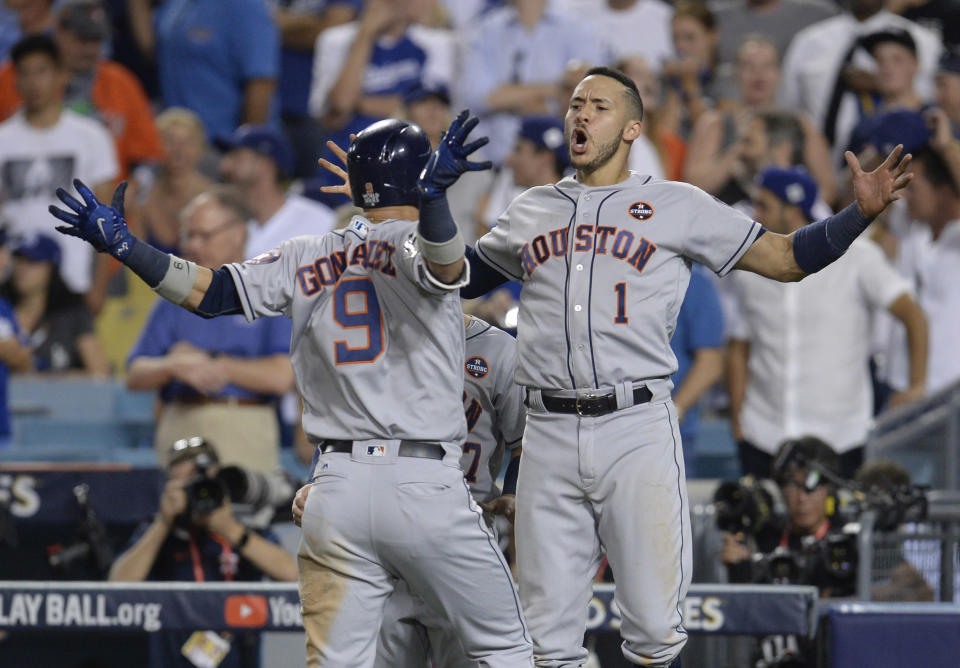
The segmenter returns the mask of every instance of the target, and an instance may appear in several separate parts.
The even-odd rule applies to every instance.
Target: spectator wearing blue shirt
[[[56,3],[52,0],[3,0],[0,7],[0,61],[7,59],[13,45],[26,36],[37,34],[43,34],[52,35],[54,26],[54,7]]]
[[[352,21],[363,6],[361,0],[267,0],[280,33],[281,45],[280,68],[276,100],[283,128],[295,150],[293,177],[306,177],[315,173],[316,157],[323,147],[323,132],[309,115],[308,102],[313,70],[313,53],[317,38],[325,29]]]
[[[401,114],[405,92],[417,87],[451,86],[454,74],[455,54],[453,36],[449,31],[425,27],[416,23],[426,6],[424,2],[400,2],[396,0],[368,0],[359,20],[325,30],[318,38],[314,53],[314,69],[309,101],[310,114],[321,123],[331,140],[341,146],[349,145],[349,134],[358,132],[373,122]],[[345,196],[323,198],[323,202],[335,207],[350,201]],[[338,183],[321,170],[318,176],[321,185]],[[332,152],[326,151],[321,155],[335,163],[339,162]]]
[[[133,29],[143,52],[155,55],[163,107],[180,106],[194,110],[202,119],[211,139],[230,135],[237,126],[246,123],[262,124],[271,121],[272,104],[279,70],[280,45],[278,31],[263,0],[163,0],[150,15],[150,0],[131,0],[129,7]]]
[[[12,304],[5,297],[0,297],[0,449],[10,445],[12,429],[9,407],[8,384],[10,371],[25,371],[31,368],[32,360],[30,348],[21,341],[21,335]],[[11,261],[11,254],[6,245],[6,233],[0,230],[0,276],[8,273]]]
[[[679,313],[675,331],[671,341],[671,347],[678,361],[678,370],[672,377],[674,388],[673,399],[679,418],[686,473],[688,478],[696,476],[696,440],[699,427],[699,398],[719,380],[723,372],[723,317],[719,299],[715,286],[698,264],[691,273],[689,285]]]
[[[491,11],[479,22],[462,54],[462,70],[454,97],[456,104],[467,107],[481,118],[476,134],[489,136],[490,142],[485,149],[487,157],[497,164],[504,162],[512,149],[523,116],[549,114],[563,117],[570,99],[560,99],[560,84],[568,64],[572,61],[582,61],[591,65],[604,65],[610,57],[597,38],[562,10],[548,6],[546,0],[515,0],[511,5]]]
[[[111,566],[108,579],[113,582],[172,581],[187,582],[248,582],[262,580],[265,575],[277,581],[297,581],[297,566],[293,557],[279,546],[273,533],[253,531],[235,518],[229,499],[210,511],[190,506],[185,488],[198,475],[215,476],[221,462],[212,442],[194,436],[167,445],[167,481],[160,499],[157,515],[137,528],[124,551]],[[235,634],[230,639],[207,630],[193,633],[150,633],[150,663],[151,668],[169,668],[175,666],[218,665],[222,668],[259,666],[259,634]],[[198,633],[226,651],[222,661],[199,663],[199,657],[210,658],[201,647],[211,644],[192,642]]]
[[[167,446],[180,438],[199,435],[217,444],[224,463],[264,472],[273,470],[278,465],[279,427],[275,404],[278,397],[293,387],[293,374],[289,359],[290,321],[285,318],[260,319],[249,324],[241,314],[206,320],[159,298],[127,360],[127,387],[139,390],[158,389],[163,406],[156,425],[155,444],[159,461],[164,465]],[[195,198],[183,211],[183,248],[190,260],[215,268],[229,262],[242,261],[246,234],[246,222],[251,217],[240,193],[230,186],[215,186]]]

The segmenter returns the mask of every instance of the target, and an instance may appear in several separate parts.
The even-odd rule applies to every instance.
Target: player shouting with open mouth
[[[517,383],[526,387],[527,418],[517,491],[516,534],[520,596],[533,639],[537,666],[580,667],[588,656],[582,645],[592,581],[604,551],[614,572],[624,654],[629,661],[644,666],[670,666],[686,642],[681,606],[691,578],[691,534],[680,438],[669,378],[678,365],[669,345],[694,260],[722,275],[737,267],[780,281],[797,281],[837,260],[869,223],[899,196],[909,180],[909,155],[898,161],[902,148],[898,146],[874,172],[865,173],[852,153],[847,154],[857,201],[836,215],[785,236],[773,233],[692,185],[651,178],[626,169],[631,145],[642,133],[643,106],[635,84],[620,71],[594,67],[576,87],[567,111],[565,129],[575,175],[552,185],[531,188],[513,201],[492,230],[467,251],[473,277],[463,296],[477,296],[508,279],[521,281]]]

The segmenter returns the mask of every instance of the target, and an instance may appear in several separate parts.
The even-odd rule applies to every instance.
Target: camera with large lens
[[[194,459],[196,472],[184,486],[187,499],[187,510],[188,514],[205,515],[210,514],[222,505],[227,497],[227,491],[222,481],[212,473],[217,461],[206,452],[200,452]]]
[[[717,528],[724,532],[736,534],[756,535],[766,530],[782,526],[784,514],[778,491],[771,481],[757,479],[749,475],[737,480],[732,480],[721,483],[715,492],[713,502]]]
[[[290,475],[281,470],[270,473],[250,471],[237,466],[226,466],[221,468],[216,478],[231,501],[235,515],[247,526],[264,527],[273,521],[291,519],[291,507],[299,482]]]
[[[814,586],[823,591],[828,591],[831,597],[853,596],[856,586],[856,571],[858,554],[856,534],[850,529],[832,532],[819,539],[812,536],[805,537],[799,550],[785,546],[779,546],[768,554],[754,555],[754,582],[767,584],[801,584]]]

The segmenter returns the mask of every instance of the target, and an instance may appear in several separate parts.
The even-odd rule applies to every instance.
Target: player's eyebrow
[[[613,101],[609,98],[597,96],[593,96],[590,101],[595,103],[611,105]]]

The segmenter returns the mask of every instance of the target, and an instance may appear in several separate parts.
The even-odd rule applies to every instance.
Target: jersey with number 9
[[[416,243],[416,222],[392,219],[375,225],[357,215],[344,230],[290,239],[274,251],[245,262],[227,265],[239,289],[245,316],[250,320],[261,316],[286,315],[292,319],[291,358],[299,392],[304,402],[303,426],[310,440],[410,439],[459,444],[467,433],[462,404],[463,377],[460,372],[464,353],[463,327],[457,286],[441,286],[428,273]],[[432,410],[410,410],[410,406],[430,406]],[[448,319],[460,322],[459,327],[445,326]]]

